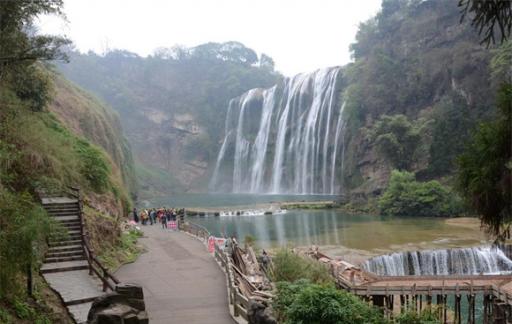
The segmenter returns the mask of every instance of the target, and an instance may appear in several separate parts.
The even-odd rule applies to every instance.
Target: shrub
[[[280,320],[285,323],[306,323],[310,324],[351,323],[384,323],[385,320],[376,308],[372,307],[352,294],[341,290],[337,290],[334,286],[313,284],[307,281],[302,280],[295,283],[280,282],[277,286],[278,290],[273,306],[277,313]]]
[[[294,282],[300,279],[306,279],[314,283],[324,284],[333,283],[334,281],[327,268],[323,265],[313,260],[306,259],[286,249],[280,249],[273,259],[274,270],[273,268],[273,280],[277,282],[282,281]]]
[[[436,324],[441,323],[438,318],[437,311],[438,313],[438,308],[434,307],[430,307],[432,308],[427,308],[423,310],[419,313],[415,310],[411,308],[400,314],[395,318],[395,322],[399,324]]]
[[[0,299],[7,297],[7,294],[16,295],[21,289],[19,280],[20,274],[26,273],[27,265],[33,267],[43,252],[37,249],[43,246],[45,234],[49,231],[49,220],[42,208],[35,205],[30,195],[25,193],[18,194],[14,194],[0,188],[0,261],[1,265],[0,278]]]
[[[426,216],[448,216],[455,215],[462,212],[462,204],[459,198],[453,193],[437,181],[420,182],[416,181],[413,173],[394,170],[391,175],[388,187],[378,202],[382,214],[387,215]]]
[[[109,188],[110,181],[109,180],[110,169],[105,159],[106,159],[103,153],[97,148],[83,140],[77,140],[75,147],[75,149],[79,155],[82,163],[81,173],[88,181],[92,189],[97,192],[102,193]]]

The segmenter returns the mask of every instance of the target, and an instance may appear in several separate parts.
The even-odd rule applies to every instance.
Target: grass
[[[282,249],[277,251],[276,255],[272,259],[273,263],[272,280],[275,282],[283,281],[292,282],[302,279],[306,279],[311,282],[317,284],[334,284],[334,279],[330,274],[326,266],[314,260],[300,256],[287,249]]]
[[[132,231],[122,233],[116,245],[114,245],[107,249],[102,252],[99,257],[104,266],[105,266],[112,271],[114,271],[124,264],[134,262],[143,251],[141,247],[137,243],[138,238],[142,236],[141,232],[134,230],[130,230]]]

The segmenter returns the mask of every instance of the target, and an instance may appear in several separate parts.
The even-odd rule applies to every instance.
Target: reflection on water
[[[235,234],[242,241],[246,235],[255,236],[259,246],[264,248],[291,245],[307,246],[312,244],[323,246],[341,246],[352,249],[375,252],[380,252],[398,249],[413,249],[431,247],[454,247],[480,244],[485,238],[476,226],[457,226],[448,222],[442,218],[388,217],[361,215],[348,215],[336,210],[290,210],[286,214],[255,216],[190,217],[191,221],[202,225],[209,229],[213,234],[218,236]]]

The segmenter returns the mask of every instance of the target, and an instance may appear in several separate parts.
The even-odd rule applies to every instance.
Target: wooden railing
[[[116,290],[115,289],[115,285],[119,284],[120,282],[115,276],[110,273],[108,269],[104,266],[94,253],[94,251],[90,244],[89,236],[85,228],[85,224],[83,208],[83,202],[80,193],[80,189],[76,187],[68,187],[74,192],[73,197],[77,198],[79,207],[80,233],[83,249],[89,268],[89,275],[95,274],[102,281],[103,287],[103,291],[106,292],[108,288],[112,291]]]
[[[214,245],[214,257],[218,262],[224,272],[225,272],[229,297],[229,303],[233,310],[232,314],[235,319],[241,317],[247,321],[248,321],[247,311],[249,307],[249,299],[241,293],[236,284],[234,278],[234,271],[231,259],[225,251],[216,243]],[[206,244],[208,244],[208,239],[211,235],[207,229],[200,225],[188,222],[179,222],[179,229],[186,232],[187,232],[199,238]]]

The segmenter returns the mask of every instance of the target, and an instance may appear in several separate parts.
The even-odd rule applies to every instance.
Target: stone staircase
[[[61,296],[71,315],[77,323],[86,323],[87,314],[94,299],[104,294],[101,283],[96,276],[91,275],[89,263],[84,252],[84,243],[82,235],[81,210],[79,199],[66,197],[52,197],[50,198],[42,198],[42,205],[50,216],[61,226],[62,230],[49,235],[48,248],[43,265],[40,270],[45,279],[53,290]]]

